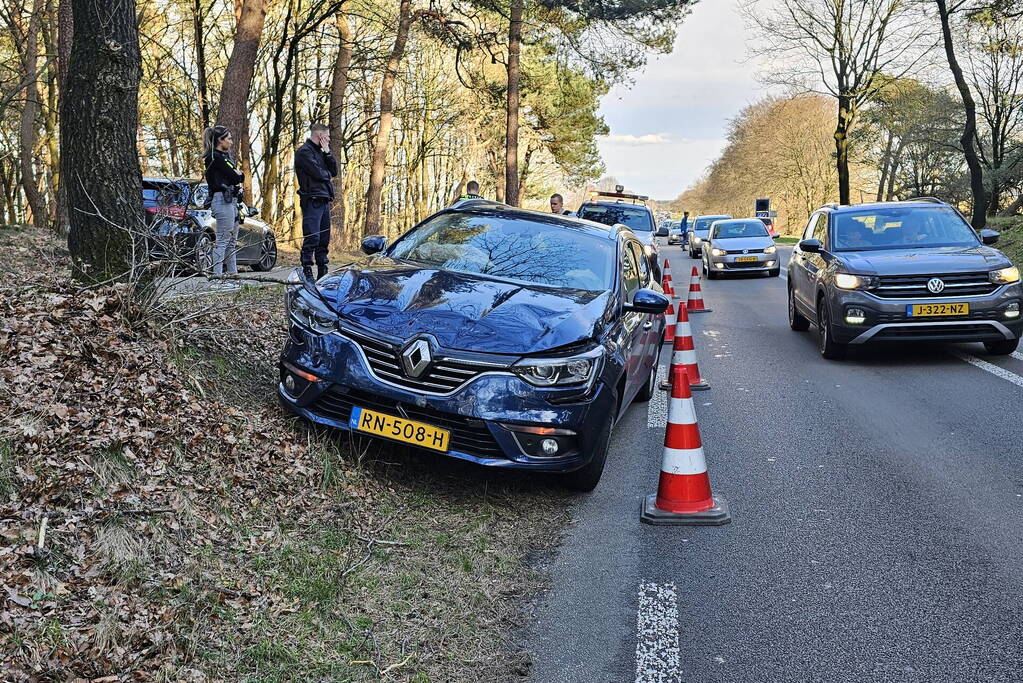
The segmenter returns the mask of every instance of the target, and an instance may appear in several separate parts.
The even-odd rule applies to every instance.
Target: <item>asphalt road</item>
[[[704,297],[714,312],[692,317],[700,369],[713,388],[693,395],[715,494],[729,501],[734,522],[724,527],[652,527],[639,522],[640,500],[656,489],[663,437],[664,398],[633,406],[616,430],[608,468],[597,490],[576,503],[573,525],[552,564],[552,587],[540,602],[525,644],[534,661],[533,680],[542,683],[569,681],[1023,681],[1023,357],[985,357],[982,345],[890,347],[859,351],[841,363],[822,360],[815,348],[813,332],[795,333],[787,327],[785,277],[703,282]],[[665,249],[677,283],[694,263],[677,248]]]

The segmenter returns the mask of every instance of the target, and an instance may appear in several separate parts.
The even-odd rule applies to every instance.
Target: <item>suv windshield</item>
[[[758,221],[744,221],[740,222],[722,221],[715,226],[714,239],[742,238],[753,237],[768,237],[770,236],[765,226]]]
[[[609,225],[619,223],[627,226],[634,232],[653,232],[654,224],[650,213],[646,208],[627,205],[615,205],[587,204],[580,208],[577,217]]]
[[[833,231],[834,250],[841,251],[877,250],[928,247],[973,246],[980,243],[974,231],[959,214],[949,207],[885,207],[877,209],[837,213],[834,218]]]
[[[447,213],[436,217],[400,238],[387,252],[391,257],[435,268],[502,278],[529,284],[590,291],[611,289],[615,255],[615,241],[596,237],[565,225],[490,213]]]

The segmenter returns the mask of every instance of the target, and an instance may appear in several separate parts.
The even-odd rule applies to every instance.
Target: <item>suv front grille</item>
[[[345,423],[349,421],[353,407],[357,406],[430,424],[451,431],[450,447],[455,450],[484,457],[505,457],[503,452],[484,421],[452,413],[442,412],[431,408],[415,406],[354,389],[346,392],[335,386],[325,392],[309,407],[312,412],[323,417]]]
[[[368,337],[346,330],[340,333],[360,346],[374,375],[387,382],[406,388],[418,391],[443,394],[450,393],[461,387],[484,372],[498,368],[445,358],[436,358],[419,378],[412,378],[405,375],[400,356],[401,348],[385,341]]]
[[[921,275],[881,276],[879,287],[869,291],[879,297],[889,299],[940,298],[986,295],[995,291],[999,285],[991,283],[987,272]],[[934,294],[927,289],[927,282],[934,278],[939,278],[946,284],[942,293]]]

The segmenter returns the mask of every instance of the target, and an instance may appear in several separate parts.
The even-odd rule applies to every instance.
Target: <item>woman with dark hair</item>
[[[226,273],[232,275],[237,274],[238,203],[242,194],[241,184],[245,175],[239,171],[236,163],[230,154],[233,141],[230,131],[225,126],[213,126],[205,129],[203,136],[205,171],[205,178],[208,186],[212,213],[216,221],[216,240],[213,256],[213,274],[218,276]]]

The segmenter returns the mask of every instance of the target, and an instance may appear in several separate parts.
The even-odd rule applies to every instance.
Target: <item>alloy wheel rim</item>
[[[823,352],[827,345],[828,339],[829,315],[826,308],[822,306],[821,309],[820,315],[818,316],[820,321],[819,326],[819,342],[820,350]]]

